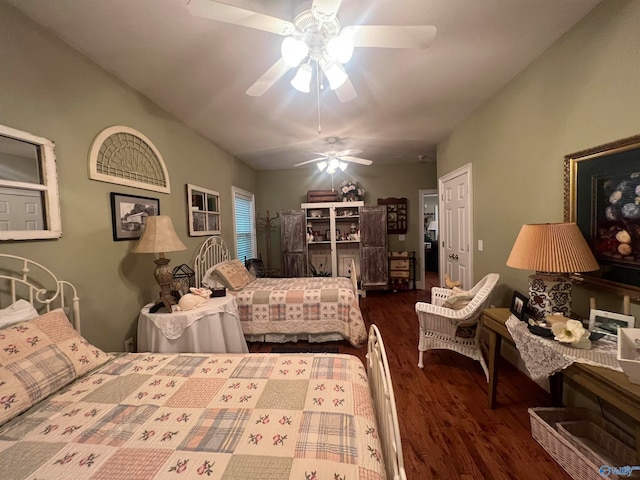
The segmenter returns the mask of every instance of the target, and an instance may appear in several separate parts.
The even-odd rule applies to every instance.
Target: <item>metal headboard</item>
[[[80,333],[80,312],[79,299],[75,286],[67,281],[59,280],[49,269],[38,263],[23,257],[5,254],[0,254],[0,308],[4,308],[19,299],[23,299],[30,302],[38,311],[43,313],[58,308],[63,308],[75,329]]]
[[[200,288],[203,276],[209,268],[223,261],[229,260],[229,251],[222,237],[218,236],[211,236],[200,247],[194,261],[195,281],[196,287]]]

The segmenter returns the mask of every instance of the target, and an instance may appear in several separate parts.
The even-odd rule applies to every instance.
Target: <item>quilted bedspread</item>
[[[299,278],[259,278],[251,282],[241,290],[229,292],[235,295],[243,331],[247,335],[284,334],[310,334],[339,333],[354,346],[361,346],[366,339],[366,331],[356,292],[354,292],[351,280],[345,277],[303,277]]]
[[[63,479],[128,480],[198,478],[280,480],[284,479],[319,480],[385,479],[384,468],[372,401],[363,364],[356,356],[329,354],[145,354],[121,356],[72,384],[0,428],[0,475],[1,479]]]

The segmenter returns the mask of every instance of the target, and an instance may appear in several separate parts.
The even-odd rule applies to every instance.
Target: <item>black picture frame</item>
[[[159,199],[134,195],[110,192],[111,205],[113,241],[118,241],[139,239],[143,231],[146,217],[160,214],[160,208]]]
[[[613,293],[628,295],[636,302],[640,301],[640,203],[640,169],[639,165],[640,151],[640,134],[564,156],[564,222],[575,222],[587,241],[600,267],[599,271],[574,274],[576,280],[603,288]]]
[[[520,320],[525,322],[528,309],[528,297],[518,291],[514,291],[510,307],[510,312]]]

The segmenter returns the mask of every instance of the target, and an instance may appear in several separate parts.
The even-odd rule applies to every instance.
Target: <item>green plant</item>
[[[312,263],[309,263],[310,273],[311,271],[312,276],[317,277],[330,277],[331,275],[331,271],[327,271],[323,269],[323,265],[321,263],[320,266],[319,265],[320,269],[319,272]]]

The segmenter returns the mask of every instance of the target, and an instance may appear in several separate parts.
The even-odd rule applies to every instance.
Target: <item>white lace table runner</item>
[[[528,329],[526,323],[511,315],[506,324],[508,330],[512,337],[530,375],[533,380],[540,380],[566,368],[574,362],[583,363],[595,366],[603,367],[622,372],[623,371],[617,360],[617,340],[610,340],[608,336],[591,343],[591,349],[578,349],[549,338],[545,338],[532,334]]]
[[[209,298],[206,304],[200,307],[187,311],[178,311],[171,313],[149,313],[149,309],[153,304],[146,305],[140,314],[151,320],[161,331],[164,336],[169,339],[178,339],[188,327],[195,322],[209,315],[214,315],[222,313],[231,315],[238,318],[237,304],[235,298],[231,294],[224,297]]]

